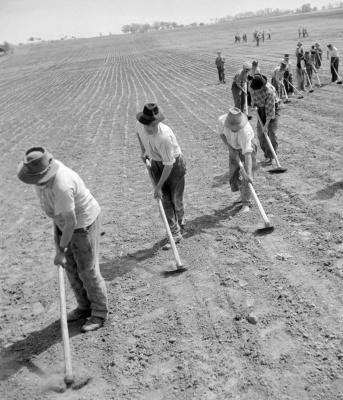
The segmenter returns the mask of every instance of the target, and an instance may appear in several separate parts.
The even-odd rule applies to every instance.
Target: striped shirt
[[[251,96],[252,100],[252,105],[261,108],[265,108],[266,118],[273,119],[275,118],[275,102],[277,102],[277,97],[275,89],[268,81],[265,87],[264,85],[260,90],[254,90],[250,89]]]

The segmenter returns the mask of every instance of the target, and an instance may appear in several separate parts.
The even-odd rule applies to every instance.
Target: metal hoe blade
[[[274,227],[272,226],[265,226],[265,227],[257,229],[254,234],[257,236],[260,236],[268,234],[273,232],[274,231]]]
[[[287,168],[280,167],[276,167],[278,168],[274,168],[267,171],[270,173],[275,174],[283,173],[287,171]]]

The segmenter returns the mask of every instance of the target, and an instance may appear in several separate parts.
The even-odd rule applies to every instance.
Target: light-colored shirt
[[[142,142],[145,149],[146,155],[153,160],[162,162],[164,166],[165,165],[173,165],[175,161],[176,157],[181,156],[181,149],[171,128],[164,124],[160,122],[158,125],[158,129],[156,133],[152,134],[148,134],[145,129],[143,124],[137,122],[136,130]]]
[[[77,173],[63,164],[62,162],[55,160],[58,164],[58,169],[54,178],[44,186],[36,186],[36,191],[39,198],[42,209],[49,217],[53,219],[56,225],[62,230],[64,225],[64,220],[61,214],[64,212],[70,212],[74,210],[76,215],[76,224],[75,229],[84,228],[92,224],[99,215],[101,210],[98,203]]]
[[[282,82],[282,81],[284,77],[284,75],[285,69],[282,70],[280,67],[276,67],[273,72],[272,75],[272,79],[273,77],[276,81],[277,82]]]
[[[339,55],[338,51],[336,47],[332,47],[332,50],[329,49],[327,52],[330,58],[334,57],[335,58],[339,57]]]
[[[250,153],[254,151],[253,145],[255,141],[254,131],[249,122],[247,122],[245,126],[238,131],[234,132],[224,125],[228,114],[224,114],[218,118],[217,126],[216,127],[218,135],[224,134],[230,146],[237,150],[241,150],[243,154]]]

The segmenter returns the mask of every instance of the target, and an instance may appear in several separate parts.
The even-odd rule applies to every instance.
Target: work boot
[[[105,321],[103,318],[94,316],[91,316],[88,320],[81,328],[81,332],[85,333],[88,332],[96,330],[100,328],[104,325],[104,321]]]
[[[67,316],[67,320],[68,322],[75,321],[81,319],[85,319],[91,316],[91,310],[89,309],[82,309],[76,308],[68,313]]]
[[[177,233],[179,234],[173,235],[173,237],[175,244],[177,244],[181,242],[182,238],[183,238],[181,233]],[[171,245],[169,241],[164,245],[162,247],[163,250],[167,250],[171,249]]]

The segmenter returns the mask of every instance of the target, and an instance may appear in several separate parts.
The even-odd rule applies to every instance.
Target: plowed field
[[[228,155],[215,131],[216,120],[233,104],[230,88],[233,75],[245,60],[258,59],[263,72],[269,76],[285,53],[290,53],[293,66],[298,25],[306,25],[311,37],[303,39],[306,48],[318,40],[324,50],[330,41],[343,52],[342,12],[246,21],[187,30],[65,41],[18,47],[13,54],[0,60],[1,236],[1,356],[0,397],[4,399],[137,399],[334,400],[343,399],[343,194],[342,85],[330,84],[329,63],[325,58],[320,74],[322,86],[282,106],[279,133],[279,160],[288,169],[285,174],[272,175],[261,165],[254,183],[256,191],[275,229],[272,234],[259,237],[253,233],[263,225],[256,206],[244,216],[234,204],[236,195],[232,194],[227,181]],[[59,159],[79,173],[102,206],[101,269],[108,288],[111,310],[109,319],[104,328],[89,334],[79,334],[80,323],[70,324],[73,369],[77,376],[92,375],[92,381],[79,390],[56,393],[50,389],[63,380],[63,355],[59,323],[59,301],[51,222],[42,213],[32,187],[22,184],[16,177],[16,168],[26,149],[34,145],[44,145]],[[158,245],[165,233],[140,154],[135,132],[136,114],[147,101],[157,101],[183,148],[188,168],[185,197],[187,221],[185,238],[178,248],[182,259],[188,270],[182,274],[165,276],[164,272],[175,267],[171,252],[162,251]],[[227,85],[218,85],[214,60],[218,48],[226,58]],[[273,38],[256,47],[251,33],[259,27],[271,30]],[[248,44],[233,45],[236,30],[248,32]],[[68,308],[73,309],[75,300],[67,285]]]

